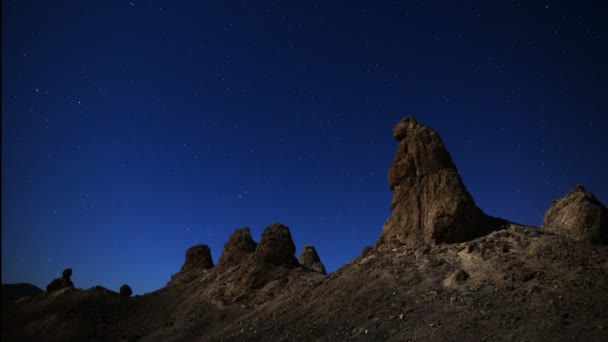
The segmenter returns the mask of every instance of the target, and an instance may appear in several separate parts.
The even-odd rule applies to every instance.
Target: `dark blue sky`
[[[334,271],[376,240],[389,213],[390,195],[386,175],[396,147],[391,128],[401,117],[411,114],[440,133],[478,205],[487,213],[536,226],[553,200],[582,182],[604,202],[608,201],[607,157],[608,73],[606,11],[601,2],[505,1],[270,2],[190,1],[6,1],[2,4],[2,283],[27,281],[43,287],[66,267],[73,267],[75,285],[84,288],[99,284],[115,290],[123,283],[129,283],[137,294],[160,288],[181,267],[186,249],[197,242],[209,244],[216,262],[229,235],[237,227],[250,226],[257,241],[264,227],[277,220],[290,227],[299,252],[303,244],[315,244],[329,271]]]

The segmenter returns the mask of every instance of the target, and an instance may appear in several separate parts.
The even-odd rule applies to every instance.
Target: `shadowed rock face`
[[[236,230],[230,237],[223,248],[222,254],[218,262],[218,266],[231,266],[239,264],[246,260],[255,252],[257,245],[251,236],[250,229],[246,227]]]
[[[208,269],[214,266],[209,246],[203,244],[199,244],[192,247],[187,250],[186,254],[186,258],[180,272],[183,272],[191,270],[195,270]]]
[[[299,258],[299,263],[304,266],[323,274],[327,274],[324,266],[320,259],[319,255],[314,247],[306,244],[303,248]]]
[[[583,241],[590,241],[594,243],[603,244],[608,243],[608,210],[593,194],[588,192],[583,185],[578,185],[565,196],[565,197],[555,201],[553,205],[545,213],[541,229],[548,232],[566,236],[575,240]]]
[[[388,174],[390,188],[393,192],[391,207],[391,214],[386,223],[376,247],[396,245],[407,245],[412,247],[465,241],[479,236],[484,228],[485,216],[475,204],[473,199],[466,189],[449,154],[438,134],[433,130],[420,124],[413,117],[406,117],[396,124],[392,134],[398,142],[397,152]]]
[[[74,285],[70,279],[70,278],[72,274],[72,269],[70,268],[66,268],[62,273],[62,277],[54,279],[52,282],[47,285],[46,291],[47,293],[51,293],[57,291],[67,288],[69,288],[73,289]]]
[[[279,223],[274,223],[264,229],[260,242],[255,251],[255,258],[260,261],[276,265],[282,265],[290,267],[294,267],[298,266],[298,263],[294,256],[295,248],[289,229],[285,226]]]

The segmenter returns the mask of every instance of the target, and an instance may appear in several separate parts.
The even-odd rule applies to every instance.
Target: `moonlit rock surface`
[[[583,185],[578,185],[564,197],[555,201],[551,207],[546,211],[541,228],[545,231],[569,237],[575,240],[586,241],[602,244],[608,243],[608,210],[593,194],[586,190]]]
[[[394,126],[393,135],[398,142],[397,152],[388,174],[390,188],[393,192],[390,215],[383,228],[381,236],[377,243],[378,248],[396,245],[416,246],[460,242],[479,236],[483,228],[485,217],[465,187],[450,156],[438,134],[432,129],[419,124],[413,117],[405,117]]]

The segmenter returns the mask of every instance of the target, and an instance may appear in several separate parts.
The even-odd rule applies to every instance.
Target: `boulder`
[[[279,223],[274,223],[264,229],[260,242],[256,248],[254,256],[256,260],[266,263],[291,267],[296,267],[299,265],[294,255],[295,251],[295,247],[289,229],[285,226]]]
[[[214,266],[212,258],[210,249],[208,245],[199,244],[189,248],[186,252],[185,261],[182,267],[180,272],[186,272],[192,270],[200,270],[209,269]]]
[[[398,142],[397,152],[388,174],[389,186],[393,193],[391,205],[391,214],[384,226],[376,247],[382,249],[397,245],[405,245],[416,248],[425,245],[460,242],[476,238],[486,231],[486,217],[478,207],[464,185],[450,156],[438,134],[431,128],[421,125],[412,117],[406,117],[396,124],[392,134]]]
[[[320,273],[327,274],[324,266],[320,259],[319,255],[314,247],[310,245],[305,245],[303,248],[299,258],[299,262],[301,265]]]
[[[564,197],[555,201],[551,207],[546,211],[541,227],[543,231],[565,236],[575,240],[584,241],[588,241],[599,244],[604,244],[608,243],[608,210],[593,194],[587,191],[583,185],[578,185]]]
[[[120,288],[119,292],[122,297],[130,297],[132,294],[132,290],[127,284],[123,284]]]
[[[250,256],[255,252],[257,245],[251,236],[250,229],[246,227],[238,229],[233,233],[225,244],[217,266],[231,266],[240,264],[249,259]]]

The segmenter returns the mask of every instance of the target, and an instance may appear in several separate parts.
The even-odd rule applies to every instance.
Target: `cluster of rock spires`
[[[401,245],[413,248],[468,241],[500,228],[505,221],[485,215],[477,206],[458,174],[456,167],[437,132],[419,123],[412,117],[405,117],[394,126],[393,135],[398,143],[397,152],[388,173],[388,183],[392,191],[391,212],[374,247],[365,251],[389,249]],[[214,264],[209,246],[202,244],[194,245],[186,251],[185,261],[179,272],[172,277],[171,283],[188,281],[211,269],[225,269],[245,264],[254,269],[259,266],[279,266],[288,269],[302,268],[326,275],[325,268],[313,246],[304,245],[298,260],[294,255],[296,249],[288,228],[280,223],[273,223],[265,229],[258,244],[253,240],[249,227],[236,229],[225,244],[218,264]],[[555,201],[545,214],[541,230],[575,239],[608,244],[608,210],[598,199],[579,184],[563,198]],[[70,279],[73,270],[65,269],[62,276],[52,281],[46,288],[49,293],[74,286]],[[120,295],[129,296],[133,293],[126,284],[120,288]]]
[[[322,274],[326,274],[325,268],[313,246],[306,245],[303,249],[299,261],[294,256],[296,248],[288,227],[279,223],[273,223],[264,229],[259,243],[254,242],[249,227],[238,228],[231,235],[223,248],[221,256],[216,266],[214,266],[209,246],[203,244],[195,245],[187,250],[184,263],[179,272],[173,276],[170,284],[186,282],[206,271],[212,270],[220,273],[231,268],[247,265],[244,272],[258,272],[260,267],[280,267],[288,270],[297,268],[306,269]]]
[[[430,128],[420,124],[412,117],[405,117],[394,126],[393,135],[398,143],[396,155],[388,173],[388,182],[392,191],[391,214],[384,226],[380,237],[375,246],[366,251],[391,249],[397,246],[406,246],[410,248],[428,247],[439,244],[469,241],[507,226],[507,221],[486,215],[477,206],[458,174],[456,167],[437,132]],[[196,245],[187,250],[185,261],[180,271],[172,277],[172,282],[195,279],[204,271],[214,269],[221,270],[247,264],[245,272],[253,272],[263,265],[283,267],[287,269],[304,268],[326,275],[326,270],[313,246],[304,245],[299,260],[294,257],[295,247],[289,229],[280,223],[273,223],[264,230],[259,244],[253,241],[249,227],[239,228],[230,237],[224,246],[219,262],[214,266],[210,249],[207,245]],[[581,186],[578,186],[563,199],[559,200],[548,210],[541,228],[545,231],[567,236],[579,240],[588,240],[600,243],[606,242],[608,220],[605,207]]]
[[[216,265],[206,244],[194,245],[186,251],[184,263],[164,289],[130,299],[133,290],[125,283],[117,293],[98,286],[86,291],[73,291],[72,270],[67,269],[47,286],[48,301],[32,300],[20,310],[28,319],[15,316],[14,336],[49,336],[47,331],[39,329],[32,335],[32,327],[48,324],[48,331],[55,332],[58,340],[79,340],[61,335],[72,332],[58,318],[60,309],[67,323],[71,322],[83,339],[108,336],[135,341],[144,336],[150,340],[180,339],[191,340],[210,331],[216,341],[273,339],[282,340],[308,340],[312,339],[351,340],[366,334],[369,340],[405,340],[403,333],[429,340],[461,339],[482,340],[470,326],[481,320],[480,331],[493,327],[518,336],[522,324],[530,330],[542,330],[535,325],[553,317],[562,322],[578,321],[594,337],[600,335],[606,324],[588,328],[590,322],[606,322],[602,313],[607,299],[601,295],[590,304],[584,300],[604,289],[605,249],[569,240],[608,244],[608,209],[580,184],[549,208],[539,229],[518,225],[486,215],[477,206],[464,185],[450,156],[436,132],[408,117],[397,123],[392,133],[398,142],[397,153],[387,176],[392,193],[391,213],[375,246],[367,246],[356,259],[331,276],[325,278],[326,270],[314,246],[304,245],[298,260],[294,256],[296,250],[289,228],[275,222],[264,230],[259,243],[254,242],[249,228],[239,228],[229,238]],[[38,296],[43,290],[16,284],[11,300],[20,296]],[[533,324],[524,314],[538,311],[542,318]],[[552,337],[576,331],[564,330],[551,325]],[[554,269],[548,268],[540,261],[550,260]],[[441,316],[448,318],[439,325],[434,322]],[[82,314],[80,320],[72,321],[79,309]],[[435,333],[453,325],[454,330],[443,330],[443,336]],[[435,291],[439,280],[444,280],[439,291]],[[590,264],[587,260],[598,260],[599,266]],[[561,279],[563,271],[569,273],[568,279]],[[277,298],[273,305],[260,305]],[[526,310],[509,309],[521,305]]]
[[[468,241],[500,228],[499,223],[507,222],[485,215],[477,206],[458,174],[456,167],[437,132],[430,128],[420,124],[412,117],[405,117],[394,126],[393,135],[398,143],[396,155],[388,173],[388,182],[392,192],[391,213],[382,230],[381,235],[375,246],[362,253],[367,255],[370,251],[388,249],[401,245],[413,248]],[[195,245],[186,251],[185,261],[179,272],[172,277],[172,282],[183,282],[197,277],[202,272],[213,269],[225,269],[245,264],[254,269],[261,266],[279,266],[288,269],[302,268],[326,275],[325,268],[313,246],[305,245],[298,260],[294,255],[296,249],[288,228],[280,223],[273,223],[264,230],[259,244],[252,239],[250,229],[246,227],[235,230],[225,244],[219,262],[214,266],[209,246],[202,244]],[[555,201],[545,214],[540,230],[579,240],[602,244],[608,243],[608,209],[582,185],[578,185],[563,198]],[[47,287],[47,293],[75,288],[71,280],[72,269],[68,268],[63,271],[62,277],[53,280]],[[126,283],[119,289],[122,296],[131,296],[132,291]]]

